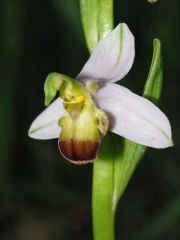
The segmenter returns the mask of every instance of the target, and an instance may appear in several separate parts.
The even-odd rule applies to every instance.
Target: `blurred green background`
[[[62,159],[57,148],[57,141],[39,141],[28,138],[27,131],[33,119],[44,109],[43,102],[43,82],[49,72],[56,71],[75,77],[78,73],[87,59],[88,55],[81,26],[78,0],[7,0],[0,2],[0,240],[68,240],[72,239],[85,240],[92,240],[91,225],[91,195],[92,165],[80,167],[75,166]],[[174,148],[159,150],[149,148],[143,160],[135,172],[117,209],[116,226],[117,239],[128,240],[180,240],[180,165],[179,161],[180,147],[180,115],[178,111],[178,97],[180,93],[180,82],[178,72],[180,45],[180,4],[179,0],[161,0],[156,4],[150,4],[145,0],[116,0],[115,5],[115,22],[126,22],[136,37],[136,59],[132,70],[121,83],[141,95],[148,72],[152,55],[152,41],[155,36],[161,39],[163,49],[164,79],[163,91],[160,108],[168,115],[171,122],[175,144]]]

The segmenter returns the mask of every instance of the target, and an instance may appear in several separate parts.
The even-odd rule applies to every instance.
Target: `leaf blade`
[[[87,45],[89,52],[92,52],[95,47],[100,39],[104,37],[113,30],[113,1],[111,0],[80,0],[80,6],[81,18],[85,37]]]
[[[116,144],[116,150],[114,171],[114,186],[113,205],[113,209],[115,209],[126,188],[131,177],[137,166],[144,155],[147,148],[144,146],[133,142],[128,140],[124,140],[123,149],[123,153],[119,148],[119,137],[114,135],[114,140]],[[161,43],[159,39],[154,39],[153,44],[153,55],[149,72],[145,86],[143,96],[148,99],[152,101],[156,104],[159,102],[161,94],[163,77],[162,70],[161,47]]]

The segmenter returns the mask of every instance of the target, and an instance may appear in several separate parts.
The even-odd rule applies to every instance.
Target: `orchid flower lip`
[[[58,147],[60,152],[64,158],[70,162],[75,164],[76,165],[84,165],[90,163],[92,163],[96,158],[98,154],[99,147],[100,141],[99,142],[85,141],[75,141],[71,139],[72,140],[65,141],[61,141],[59,138],[58,143]],[[82,150],[83,148],[83,152]]]
[[[155,105],[146,99],[135,94],[126,88],[112,82],[120,80],[130,71],[134,60],[135,53],[134,38],[128,27],[125,23],[121,23],[113,31],[98,43],[90,57],[77,77],[85,86],[88,80],[97,80],[98,88],[93,96],[94,101],[97,107],[106,113],[109,117],[110,126],[109,130],[119,135],[137,143],[147,146],[157,148],[165,148],[173,145],[171,138],[171,128],[168,118]],[[59,138],[61,128],[58,124],[60,118],[64,115],[65,111],[62,102],[59,97],[35,119],[30,128],[29,133],[30,137],[38,139],[48,139]]]

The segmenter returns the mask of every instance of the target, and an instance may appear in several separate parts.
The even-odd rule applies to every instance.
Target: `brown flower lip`
[[[96,159],[100,143],[100,142],[89,140],[84,141],[82,140],[77,140],[73,139],[67,140],[63,140],[59,139],[58,144],[59,149],[64,158],[73,163],[77,165],[82,165],[87,164],[92,162]]]

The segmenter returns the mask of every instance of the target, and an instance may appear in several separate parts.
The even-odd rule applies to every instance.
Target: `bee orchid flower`
[[[50,139],[59,138],[58,142],[59,148],[63,156],[68,160],[76,164],[83,164],[91,162],[97,157],[100,142],[103,136],[105,136],[108,130],[130,140],[143,145],[155,148],[165,148],[172,146],[171,131],[171,127],[168,119],[163,112],[150,101],[142,97],[135,94],[128,89],[115,83],[116,81],[120,80],[128,73],[132,66],[135,54],[134,38],[126,23],[121,23],[110,33],[97,44],[90,57],[75,80],[64,75],[56,73],[49,74],[45,82],[44,91],[45,89],[45,106],[50,105],[32,122],[28,133],[31,138],[40,139]],[[49,105],[49,104],[55,96],[57,91],[59,92],[59,97]]]

